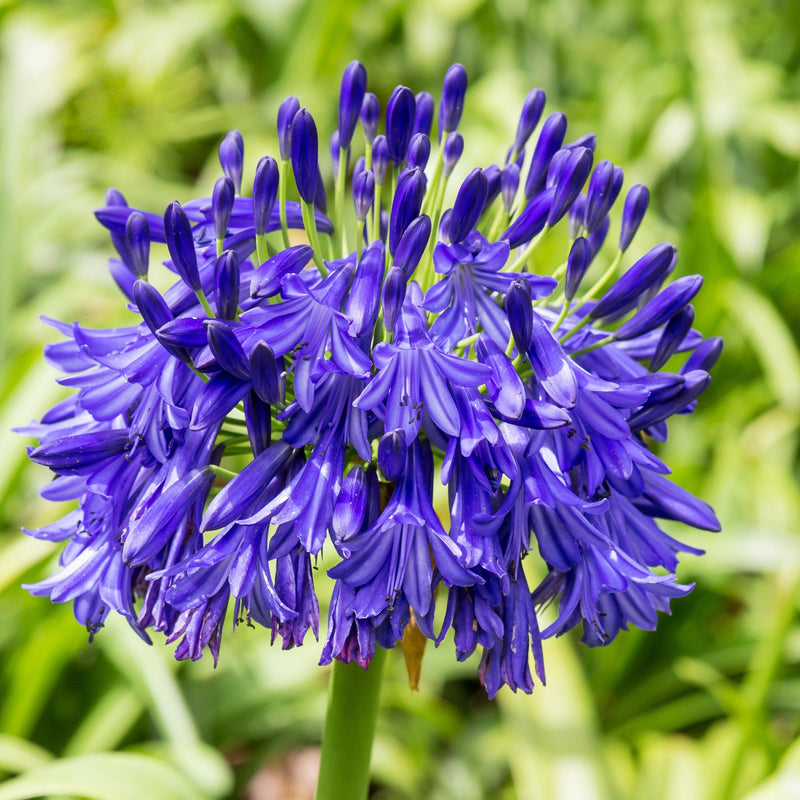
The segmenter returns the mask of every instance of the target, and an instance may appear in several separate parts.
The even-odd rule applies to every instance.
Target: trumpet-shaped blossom
[[[320,658],[368,665],[378,647],[393,648],[411,625],[438,646],[452,638],[459,661],[476,655],[477,674],[492,697],[503,685],[528,692],[545,677],[542,640],[579,626],[588,645],[605,645],[630,626],[651,630],[672,601],[691,590],[676,579],[679,553],[699,553],[661,530],[661,519],[718,531],[713,509],[673,482],[650,442],[666,439],[671,417],[694,412],[722,346],[692,328],[700,275],[671,278],[678,255],[669,243],[629,257],[650,193],[638,184],[622,195],[623,171],[606,159],[596,160],[594,135],[567,136],[567,118],[557,111],[544,117],[545,95],[539,88],[529,92],[503,161],[470,171],[459,188],[448,184],[465,146],[458,129],[467,96],[468,76],[460,64],[448,70],[439,107],[429,93],[397,87],[382,112],[361,63],[348,65],[338,94],[338,126],[332,137],[336,176],[320,171],[317,127],[311,112],[290,96],[277,111],[278,151],[259,160],[251,197],[241,196],[245,143],[235,130],[219,146],[220,171],[209,196],[170,203],[163,212],[135,209],[114,189],[96,213],[117,251],[108,267],[137,320],[126,327],[98,330],[47,320],[63,338],[44,352],[73,394],[20,432],[38,439],[28,456],[54,474],[42,496],[77,503],[58,520],[28,534],[64,545],[58,569],[27,587],[33,594],[73,604],[75,616],[94,636],[111,611],[122,615],[147,642],[153,630],[176,644],[176,658],[220,657],[226,616],[265,628],[288,649],[319,633],[318,591],[330,588],[330,610]],[[551,264],[542,262],[538,242],[560,225],[569,241]],[[173,282],[162,294],[149,281],[160,260]],[[624,196],[621,229],[610,237],[609,211]],[[337,168],[342,153],[356,164],[347,197],[347,159]],[[589,284],[593,263],[604,264],[600,283]],[[320,554],[331,559],[327,576],[315,571]],[[328,216],[326,183],[339,181]],[[539,558],[538,584],[524,567]],[[289,247],[289,228],[302,237]],[[285,199],[297,189],[303,203]]]

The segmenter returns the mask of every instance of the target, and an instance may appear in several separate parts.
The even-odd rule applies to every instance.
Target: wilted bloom
[[[115,189],[96,213],[118,251],[109,268],[140,322],[99,331],[48,320],[65,339],[45,352],[74,394],[22,431],[39,439],[29,456],[56,476],[42,493],[50,499],[79,501],[62,519],[29,534],[65,544],[59,571],[28,587],[32,593],[74,603],[75,617],[94,634],[113,610],[139,632],[162,631],[180,658],[219,657],[226,613],[270,629],[288,649],[319,628],[318,590],[329,585],[313,569],[319,552],[335,555],[327,638],[320,657],[367,665],[378,647],[393,648],[410,624],[438,646],[452,633],[457,659],[481,650],[477,673],[491,696],[503,685],[529,692],[544,675],[542,640],[580,625],[585,643],[604,646],[629,625],[651,630],[671,600],[691,590],[675,578],[679,552],[698,552],[664,533],[657,522],[664,518],[711,531],[720,527],[711,508],[667,479],[669,469],[648,446],[667,437],[669,417],[694,411],[722,345],[692,329],[700,275],[668,280],[676,266],[676,249],[665,242],[632,259],[625,255],[644,216],[650,194],[638,184],[625,197],[617,254],[602,251],[624,175],[610,160],[596,161],[593,134],[566,140],[567,119],[551,112],[531,143],[546,103],[542,89],[529,92],[505,160],[471,170],[458,188],[448,183],[465,145],[458,128],[467,90],[467,73],[457,64],[447,72],[438,113],[440,148],[431,153],[434,98],[398,86],[386,106],[385,134],[378,134],[380,110],[362,65],[353,61],[344,72],[332,145],[335,166],[343,151],[357,159],[346,204],[340,196],[329,219],[316,125],[295,96],[282,103],[277,116],[279,152],[258,161],[251,198],[240,196],[245,145],[236,130],[219,147],[220,175],[208,197],[170,203],[163,214],[133,210]],[[552,265],[533,252],[551,228],[561,225],[570,241]],[[177,278],[162,295],[147,279],[157,259]],[[440,514],[433,499],[436,482],[446,485],[446,511]],[[304,232],[309,242],[289,245],[288,227]],[[537,572],[522,567],[525,556],[542,559]],[[286,200],[295,185],[303,203]]]

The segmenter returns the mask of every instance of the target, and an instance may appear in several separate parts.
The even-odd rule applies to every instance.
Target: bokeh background
[[[626,183],[646,182],[654,198],[637,247],[668,239],[680,248],[679,270],[707,276],[695,310],[704,333],[725,336],[725,352],[697,415],[674,422],[663,454],[679,482],[715,505],[725,530],[686,537],[708,555],[685,559],[679,577],[698,586],[653,633],[629,632],[604,650],[587,650],[570,635],[544,644],[549,684],[528,697],[502,692],[495,703],[487,701],[475,678],[476,660],[456,665],[450,646],[426,653],[420,692],[409,691],[400,655],[389,662],[374,758],[374,798],[569,800],[788,800],[800,797],[800,496],[796,482],[800,418],[800,5],[794,0],[561,0],[550,2],[463,0],[173,0],[0,0],[0,777],[0,800],[44,796],[181,800],[311,798],[329,672],[316,666],[320,645],[283,653],[260,631],[226,631],[221,662],[175,665],[165,647],[146,648],[123,624],[109,624],[90,645],[68,608],[30,597],[18,587],[52,570],[57,553],[45,543],[26,539],[18,527],[43,525],[58,514],[36,496],[49,475],[26,463],[24,442],[9,429],[38,415],[60,396],[40,349],[56,335],[38,321],[40,313],[97,326],[126,322],[127,313],[105,268],[112,247],[92,215],[110,184],[122,189],[131,204],[158,211],[169,201],[208,193],[218,172],[216,145],[232,126],[244,132],[248,175],[262,154],[276,151],[274,112],[285,94],[297,93],[325,132],[334,128],[340,71],[354,57],[366,63],[371,88],[384,102],[397,82],[438,93],[445,69],[458,59],[471,77],[462,129],[467,142],[463,165],[488,164],[503,157],[527,89],[544,86],[549,108],[567,111],[572,136],[596,131],[599,155],[626,167]],[[118,751],[138,754],[134,761],[119,762]]]

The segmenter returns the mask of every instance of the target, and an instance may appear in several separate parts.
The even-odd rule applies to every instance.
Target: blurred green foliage
[[[26,464],[23,444],[8,429],[38,415],[60,395],[40,348],[53,334],[36,319],[41,314],[103,326],[126,317],[104,265],[111,248],[92,215],[108,185],[119,185],[133,205],[155,209],[209,190],[216,173],[216,143],[231,126],[244,132],[249,175],[260,154],[276,151],[273,114],[290,91],[311,108],[323,132],[334,127],[339,75],[347,62],[358,57],[368,66],[371,88],[384,102],[396,82],[436,92],[448,63],[459,59],[470,71],[463,164],[487,164],[504,154],[525,92],[534,84],[546,88],[550,107],[567,111],[572,133],[597,132],[599,154],[625,166],[628,183],[648,182],[654,198],[638,247],[669,239],[679,246],[681,270],[707,276],[697,307],[698,326],[727,340],[725,352],[698,415],[674,422],[664,455],[681,483],[715,504],[725,531],[688,537],[709,554],[686,561],[680,576],[698,587],[653,634],[625,633],[607,650],[586,650],[571,637],[545,643],[548,685],[528,697],[503,694],[490,704],[474,679],[475,662],[457,665],[448,646],[426,654],[420,694],[408,691],[400,658],[390,659],[374,761],[376,798],[583,800],[781,800],[800,797],[800,626],[796,614],[800,584],[800,495],[797,482],[798,425],[800,421],[800,236],[800,4],[791,0],[557,1],[425,0],[175,0],[6,0],[0,3],[0,365],[0,771],[0,800],[51,795],[106,798],[304,797],[303,774],[290,787],[292,770],[313,774],[313,749],[320,740],[327,672],[317,667],[318,645],[282,654],[259,632],[227,633],[220,664],[175,665],[164,647],[145,648],[123,624],[109,624],[90,646],[68,609],[27,596],[18,585],[52,568],[55,551],[18,533],[19,524],[36,527],[55,515],[36,495],[48,475]]]

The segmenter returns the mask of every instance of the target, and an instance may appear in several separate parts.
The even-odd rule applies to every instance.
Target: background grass
[[[322,132],[333,129],[341,70],[354,57],[367,64],[371,88],[384,102],[396,82],[438,93],[444,70],[454,59],[466,64],[471,80],[464,120],[465,164],[495,162],[506,151],[522,99],[532,85],[545,87],[551,107],[567,111],[572,133],[597,132],[599,154],[625,166],[627,182],[646,181],[654,199],[637,247],[669,239],[680,248],[680,270],[707,276],[696,310],[699,328],[726,338],[725,352],[697,416],[675,422],[663,454],[679,481],[715,505],[725,531],[687,537],[709,554],[686,560],[679,577],[698,586],[652,634],[625,633],[606,650],[586,650],[570,637],[545,643],[548,685],[527,698],[504,692],[490,704],[475,680],[475,662],[457,665],[449,648],[426,653],[420,694],[409,692],[400,658],[390,659],[375,755],[375,797],[455,799],[787,800],[800,797],[800,628],[796,613],[800,580],[800,496],[797,483],[800,364],[797,339],[800,316],[800,5],[792,0],[712,0],[608,1],[336,0],[163,0],[27,0],[0,5],[0,630],[0,800],[51,795],[110,798],[307,798],[324,709],[327,672],[316,666],[319,645],[282,654],[258,631],[227,632],[219,669],[207,663],[175,665],[165,647],[146,648],[121,624],[109,624],[90,646],[68,608],[27,596],[18,585],[53,568],[54,550],[17,532],[47,522],[57,513],[36,497],[48,474],[26,464],[23,442],[8,429],[38,415],[60,395],[40,348],[53,334],[37,320],[40,313],[102,326],[126,316],[105,266],[111,247],[92,215],[108,185],[118,186],[133,205],[155,209],[209,190],[217,173],[216,144],[227,129],[237,126],[245,136],[248,175],[262,153],[277,151],[273,119],[280,99],[293,92],[312,109]]]

